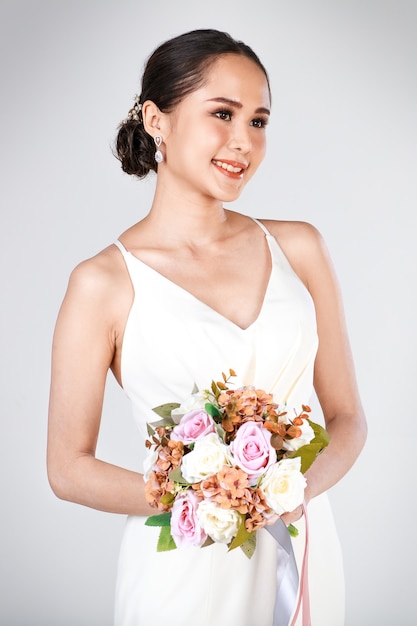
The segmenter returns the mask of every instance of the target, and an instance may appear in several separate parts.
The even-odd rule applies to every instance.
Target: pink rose
[[[197,516],[196,511],[200,502],[195,492],[187,490],[184,494],[178,495],[172,507],[171,528],[171,534],[178,548],[190,546],[201,547],[207,537],[207,535],[200,525]]]
[[[215,424],[212,418],[205,410],[200,408],[186,413],[181,419],[178,425],[173,428],[171,435],[171,439],[178,441],[182,441],[185,445],[192,443],[211,433],[216,432]]]
[[[254,485],[262,474],[272,465],[277,462],[276,450],[272,446],[270,442],[271,437],[271,433],[265,429],[261,423],[250,421],[241,425],[238,430],[235,438],[230,445],[230,449],[233,456],[233,462],[241,469],[248,474],[249,484]]]

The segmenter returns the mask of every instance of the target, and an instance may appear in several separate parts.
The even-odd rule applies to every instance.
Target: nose
[[[250,151],[252,147],[252,143],[250,133],[250,127],[245,123],[233,124],[232,132],[229,141],[229,149],[240,152],[246,154]]]

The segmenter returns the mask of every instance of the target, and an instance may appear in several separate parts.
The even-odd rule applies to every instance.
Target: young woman
[[[332,442],[308,471],[306,495],[310,524],[310,581],[312,624],[318,626],[343,625],[343,574],[338,542],[325,492],[351,468],[365,441],[366,425],[357,390],[338,287],[323,241],[314,227],[305,223],[254,219],[225,209],[222,203],[236,200],[264,157],[270,105],[269,79],[259,59],[249,47],[216,30],[199,30],[168,40],[151,55],[144,72],[141,93],[119,130],[116,149],[124,171],[141,178],[152,170],[157,173],[155,196],[148,215],[123,233],[117,242],[78,266],[72,274],[55,330],[49,424],[48,467],[51,486],[58,497],[101,510],[129,515],[119,562],[115,617],[116,626],[193,626],[269,626],[279,622],[273,618],[276,589],[277,543],[265,529],[259,530],[256,552],[250,561],[240,549],[228,553],[224,545],[156,552],[158,530],[143,525],[146,517],[157,512],[146,503],[143,475],[110,464],[95,457],[106,377],[109,367],[131,400],[137,425],[146,439],[146,423],[156,420],[151,408],[172,401],[181,402],[195,386],[207,388],[213,378],[233,367],[243,385],[254,385],[274,394],[275,399],[295,405],[308,402],[314,384]],[[293,542],[297,555],[304,549],[302,507],[283,515],[285,523],[296,522],[302,532]]]

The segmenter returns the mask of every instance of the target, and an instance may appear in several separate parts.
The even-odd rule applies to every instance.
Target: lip
[[[243,178],[244,173],[248,166],[247,164],[240,162],[232,160],[224,159],[212,159],[212,163],[214,167],[224,175],[231,178],[238,179]],[[219,162],[229,165],[234,168],[238,168],[242,171],[236,172],[230,171],[221,166],[217,164]]]

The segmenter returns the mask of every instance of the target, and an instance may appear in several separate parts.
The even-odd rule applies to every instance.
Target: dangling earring
[[[154,157],[157,163],[161,163],[164,159],[162,152],[159,149],[162,143],[162,137],[158,135],[154,137],[154,141],[157,149],[156,150]]]

